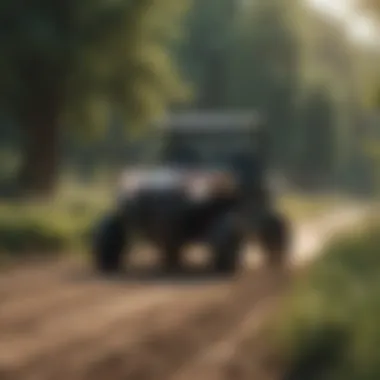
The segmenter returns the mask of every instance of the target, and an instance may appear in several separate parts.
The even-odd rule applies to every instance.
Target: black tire
[[[181,268],[181,245],[179,244],[174,244],[172,245],[168,244],[165,249],[164,258],[164,270],[165,272],[170,274],[179,272]]]
[[[240,263],[240,256],[242,244],[242,235],[240,227],[236,218],[234,215],[227,215],[213,227],[210,238],[210,242],[213,258],[214,256],[213,266],[214,271],[218,274],[227,275],[232,275],[238,270]]]
[[[126,239],[123,220],[120,216],[112,214],[105,217],[101,220],[95,233],[93,250],[94,256],[94,265],[96,271],[105,274],[110,274],[115,273],[121,270],[122,264],[123,252],[125,247]]]
[[[288,220],[280,214],[275,212],[270,212],[261,219],[258,228],[258,239],[264,254],[266,263],[272,267],[283,267],[288,264],[290,245],[290,226]]]

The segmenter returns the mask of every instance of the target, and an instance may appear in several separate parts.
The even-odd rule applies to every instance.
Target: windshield
[[[215,133],[200,133],[198,134],[189,132],[187,133],[176,133],[172,134],[171,138],[163,150],[162,161],[167,164],[192,165],[223,166],[230,163],[239,157],[246,156],[250,156],[255,152],[256,148],[252,136],[248,133],[238,133],[234,132],[228,133],[224,132],[219,134]]]
[[[133,164],[159,164],[181,166],[203,166],[222,167],[238,161],[241,163],[248,160],[257,152],[256,141],[249,132],[237,132],[235,131],[219,133],[196,133],[191,132],[175,132],[162,137],[156,135],[139,142],[139,144],[134,147]]]

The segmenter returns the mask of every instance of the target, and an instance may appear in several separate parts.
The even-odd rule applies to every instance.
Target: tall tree
[[[293,149],[293,143],[296,108],[299,84],[299,67],[300,57],[299,44],[295,16],[299,1],[273,0],[262,1],[254,0],[245,3],[238,14],[235,24],[235,40],[230,51],[230,56],[233,61],[230,66],[231,71],[229,81],[229,103],[237,107],[242,106],[254,108],[263,113],[271,135],[272,157],[275,165],[284,168],[289,165],[290,153]]]
[[[179,52],[180,61],[185,75],[194,84],[194,102],[197,107],[206,108],[222,107],[227,105],[228,94],[227,81],[230,58],[230,43],[234,32],[233,23],[236,12],[239,8],[239,1],[233,0],[192,0],[192,7],[186,19],[186,37],[180,47]]]
[[[184,88],[168,53],[173,35],[177,33],[180,17],[185,9],[185,0],[71,0],[61,1],[39,0],[3,0],[0,5],[0,45],[2,49],[0,63],[0,111],[13,119],[21,126],[24,138],[24,164],[20,174],[20,183],[23,190],[42,194],[51,192],[56,182],[60,139],[63,126],[70,126],[76,133],[83,134],[99,132],[108,124],[111,115],[119,115],[131,126],[137,126],[148,121],[161,112],[169,102],[180,99],[184,94]]]

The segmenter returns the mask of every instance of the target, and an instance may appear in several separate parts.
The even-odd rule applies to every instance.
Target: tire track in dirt
[[[252,373],[252,367],[241,363],[240,356],[255,361],[251,354],[246,351],[253,343],[247,343],[246,335],[252,335],[271,297],[278,295],[286,288],[287,278],[263,270],[253,271],[248,269],[234,280],[210,284],[199,283],[186,285],[173,282],[165,284],[158,282],[110,282],[78,283],[63,274],[73,271],[73,267],[52,266],[46,274],[46,267],[28,272],[18,272],[14,280],[8,275],[0,284],[7,284],[8,298],[0,306],[9,305],[5,317],[0,313],[0,347],[0,380],[125,380],[185,380],[199,376],[200,380],[246,379],[244,373]],[[327,231],[334,228],[335,218],[330,218],[331,222],[318,223],[297,235],[309,234],[314,236],[305,240],[297,249],[302,251],[307,244],[310,251],[316,249],[316,240],[325,240]],[[39,321],[27,330],[21,331],[16,327],[29,320]],[[39,289],[44,289],[46,294],[38,294]],[[12,300],[14,291],[18,298]],[[32,282],[28,289],[28,281]]]
[[[83,380],[99,380],[107,378],[136,380],[145,379],[165,380],[181,366],[185,363],[202,348],[211,344],[232,329],[240,321],[241,316],[253,308],[261,297],[266,297],[274,291],[275,285],[270,281],[266,281],[260,275],[257,281],[252,281],[251,274],[247,274],[246,279],[241,279],[234,285],[234,289],[228,296],[216,304],[205,304],[195,313],[191,319],[183,323],[171,327],[169,331],[161,331],[149,334],[148,339],[142,340],[128,350],[124,350],[109,354],[89,371],[87,375],[77,378]]]
[[[95,282],[97,283],[87,283],[80,285],[71,283],[63,284],[58,289],[49,287],[45,292],[34,294],[6,302],[1,303],[0,307],[2,311],[0,315],[0,338],[1,336],[1,331],[7,331],[7,333],[24,334],[29,332],[42,324],[44,319],[51,319],[55,314],[59,314],[61,311],[66,313],[71,310],[90,306],[94,303],[102,300],[108,296],[113,296],[121,292],[126,296],[142,287],[131,283],[129,287],[122,287],[107,283]]]
[[[24,333],[37,327],[40,322],[42,315],[46,320],[61,310],[67,312],[69,308],[80,308],[82,301],[87,308],[93,302],[100,300],[108,295],[114,295],[121,290],[125,295],[142,288],[143,283],[131,282],[126,287],[125,278],[118,276],[106,279],[92,275],[85,269],[73,261],[41,265],[41,267],[32,267],[29,271],[24,268],[16,268],[7,273],[4,277],[0,277],[0,283],[4,286],[1,292],[6,293],[6,297],[0,298],[0,335],[2,330]]]
[[[146,307],[135,311],[132,315],[124,313],[118,321],[114,321],[107,328],[99,327],[93,335],[83,335],[78,336],[68,344],[59,344],[55,349],[48,352],[44,351],[29,364],[27,360],[23,366],[21,361],[14,361],[13,366],[8,366],[8,370],[3,369],[3,377],[7,376],[11,379],[29,379],[29,373],[37,374],[37,379],[43,379],[41,372],[45,373],[50,362],[58,372],[52,377],[47,378],[56,379],[65,369],[75,367],[75,372],[83,368],[82,359],[85,365],[95,356],[103,357],[112,346],[123,344],[132,345],[148,334],[156,330],[170,330],[173,326],[182,321],[191,318],[191,313],[204,308],[205,304],[210,304],[218,302],[226,296],[230,289],[227,284],[214,284],[198,287],[198,291],[191,286],[184,285],[179,289],[175,290],[171,287],[164,286],[161,290],[162,295],[166,294],[165,303],[159,300],[158,294],[152,294],[150,299],[145,302]],[[178,316],[175,310],[183,304],[187,295],[191,302],[187,301]],[[141,293],[137,298],[143,298]],[[74,363],[78,365],[76,369]]]
[[[92,379],[98,376],[105,364],[116,360],[121,354],[127,353],[123,362],[127,363],[128,355],[142,344],[150,339],[152,335],[159,335],[165,338],[174,329],[183,327],[189,323],[208,305],[219,304],[227,297],[229,290],[226,285],[218,286],[203,290],[195,291],[191,289],[184,290],[168,303],[163,304],[141,315],[137,315],[126,323],[115,324],[108,330],[100,331],[99,334],[89,339],[59,351],[59,362],[53,362],[44,368],[34,363],[36,370],[32,371],[36,374],[38,379],[44,379],[64,380],[68,378],[73,379]],[[187,296],[186,302],[183,296]]]
[[[10,267],[2,268],[0,272],[0,285],[11,284],[20,279],[20,277],[27,276],[35,276],[42,273],[46,273],[46,270],[59,267],[67,267],[68,265],[72,265],[72,260],[68,258],[58,258],[51,260],[45,260],[43,261],[39,260],[30,262],[28,261],[25,263],[23,262],[12,265]]]
[[[60,287],[63,277],[78,269],[78,265],[71,260],[52,263],[42,264],[29,268],[20,268],[12,269],[5,273],[1,273],[0,280],[0,301],[4,302],[9,300],[13,300],[19,297],[27,297],[37,292],[43,292],[48,287],[52,289],[53,286]]]
[[[111,325],[125,318],[138,313],[144,313],[150,308],[171,299],[179,291],[174,289],[143,289],[142,291],[133,293],[130,297],[126,297],[122,292],[112,298],[103,300],[89,307],[83,307],[78,310],[72,310],[68,313],[62,313],[49,320],[45,320],[37,330],[30,334],[25,334],[14,336],[11,334],[5,339],[0,339],[0,363],[18,364],[26,361],[31,357],[45,354],[57,347],[69,345],[78,340],[90,337]]]
[[[260,324],[258,324],[258,328],[247,330],[246,335],[241,337],[241,340],[235,343],[234,350],[224,357],[223,361],[216,362],[214,367],[209,366],[209,372],[205,371],[203,375],[199,380],[208,379],[212,380],[216,379],[221,380],[227,379],[244,380],[250,379],[271,380],[283,378],[283,363],[271,342],[268,338],[267,332],[260,330]]]
[[[231,362],[236,356],[242,341],[253,334],[260,328],[262,323],[268,315],[274,310],[274,306],[279,296],[278,293],[275,297],[262,298],[257,306],[258,310],[249,311],[242,319],[238,325],[227,334],[222,336],[218,341],[202,350],[193,358],[175,373],[167,380],[191,380],[195,378],[201,380],[214,380],[241,379],[241,374],[238,368],[234,367]]]

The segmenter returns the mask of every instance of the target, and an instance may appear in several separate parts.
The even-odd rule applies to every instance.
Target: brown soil
[[[265,343],[259,332],[260,324],[273,309],[286,287],[288,276],[262,268],[246,267],[235,279],[215,279],[193,275],[165,278],[153,274],[142,277],[127,275],[111,280],[97,278],[90,273],[90,269],[81,266],[74,262],[60,264],[39,264],[31,267],[15,269],[0,276],[0,380],[7,380],[185,380],[189,379],[207,380],[271,378],[272,374],[262,356]],[[330,233],[338,221],[347,221],[347,215],[327,222],[310,224],[309,229],[301,229],[297,238],[303,240],[302,251],[307,247],[307,233],[321,241],[326,238],[326,227]]]

